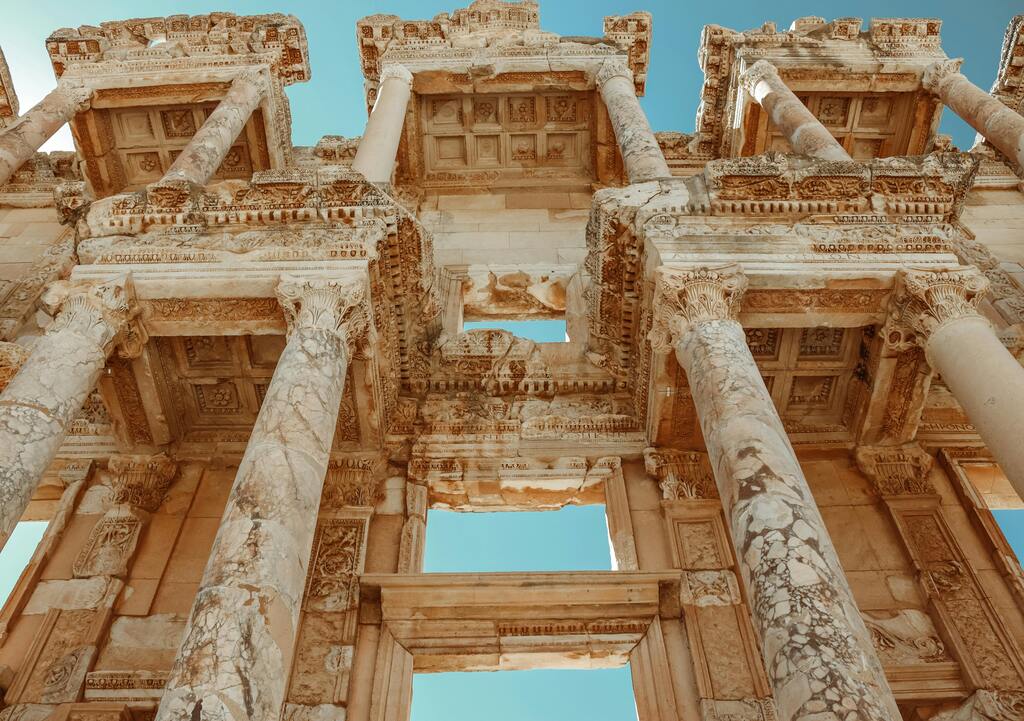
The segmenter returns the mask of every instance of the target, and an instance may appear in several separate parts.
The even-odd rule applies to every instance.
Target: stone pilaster
[[[390,181],[400,141],[413,80],[412,74],[402,65],[388,65],[381,72],[377,97],[352,164],[353,169],[362,173],[371,182],[385,183]]]
[[[755,63],[740,76],[740,81],[747,91],[767,112],[773,125],[785,135],[795,153],[827,160],[850,161],[851,157],[842,146],[781,79],[775,66],[763,59]]]
[[[126,576],[141,534],[152,513],[159,508],[177,470],[177,465],[164,454],[152,456],[116,456],[109,459],[108,468],[113,475],[111,486],[111,506],[96,524],[72,565],[73,574],[77,579],[98,576]]]
[[[901,717],[817,506],[736,318],[747,281],[737,265],[710,268],[658,270],[651,341],[656,350],[674,349],[679,363],[686,371],[751,607],[780,718],[786,721],[832,717],[876,721],[895,721]]]
[[[92,94],[90,89],[71,85],[61,82],[37,104],[0,133],[0,185],[5,184],[16,170],[34,155],[43,144],[78,112],[88,107]]]
[[[277,294],[289,325],[288,341],[277,365],[234,482],[176,660],[157,714],[158,721],[242,721],[277,721],[282,712],[313,541],[317,515],[352,347],[367,330],[365,279],[305,280],[282,278]]]
[[[603,62],[596,78],[597,86],[608,112],[617,143],[624,162],[629,183],[637,183],[672,176],[667,163],[646,116],[637,100],[633,75],[623,60],[615,59]]]
[[[988,321],[978,313],[978,306],[989,285],[982,273],[972,266],[949,269],[910,269],[900,272],[889,308],[889,318],[883,332],[890,347],[899,348],[917,345],[923,348],[928,362],[939,373],[970,419],[1018,493],[1024,499],[1024,445],[1020,441],[1019,426],[1024,406],[1024,369],[1003,344]]]
[[[962,59],[935,62],[926,69],[922,79],[923,86],[937,96],[941,101],[979,133],[1012,162],[1019,171],[1024,171],[1024,118],[982,89],[972,83],[959,71]]]
[[[94,286],[57,285],[44,294],[44,302],[61,309],[44,335],[37,340],[28,357],[0,395],[0,538],[6,538],[22,515],[44,472],[51,463],[64,439],[67,428],[94,387],[112,349],[120,343],[122,354],[132,355],[140,352],[146,336],[134,321],[138,311],[134,302],[130,276],[118,280]]]
[[[250,117],[261,101],[267,84],[264,71],[250,69],[242,72],[233,80],[227,93],[175,160],[157,185],[185,183],[203,186],[210,180],[219,168]]]

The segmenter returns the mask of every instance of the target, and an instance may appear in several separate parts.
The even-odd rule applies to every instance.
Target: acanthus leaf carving
[[[735,320],[738,316],[743,296],[748,284],[746,277],[738,265],[728,264],[720,266],[687,268],[660,267],[657,272],[655,295],[653,301],[653,325],[648,337],[655,352],[668,352],[688,331],[693,324],[713,320]]]
[[[949,269],[905,269],[900,272],[889,306],[889,315],[884,332],[889,349],[904,350],[914,345],[924,346],[931,335],[946,324],[967,317],[979,317],[978,307],[989,286],[989,281],[973,265]]]
[[[862,446],[857,449],[856,456],[858,466],[872,481],[878,493],[884,496],[934,494],[935,490],[928,477],[933,461],[932,457],[915,443],[894,447],[872,447]]]

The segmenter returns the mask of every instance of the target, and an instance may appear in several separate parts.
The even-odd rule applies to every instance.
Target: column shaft
[[[262,100],[265,86],[265,82],[259,71],[249,70],[243,72],[233,80],[227,93],[175,160],[158,184],[182,181],[198,185],[205,185],[217,171],[254,111]]]
[[[382,72],[377,96],[351,167],[361,173],[371,182],[383,183],[390,182],[395,163],[409,100],[411,95],[412,74],[401,65],[390,65]]]
[[[751,95],[767,112],[773,125],[785,135],[795,153],[826,160],[847,161],[852,160],[849,154],[781,79],[776,68],[769,62],[760,60],[743,73],[741,81]]]
[[[1024,449],[1019,428],[1024,406],[1024,369],[1005,347],[990,324],[978,311],[978,307],[989,287],[989,282],[979,270],[970,265],[945,269],[905,269],[899,273],[889,307],[889,317],[884,332],[887,344],[897,350],[912,345],[922,347],[931,366],[938,372],[966,413],[1019,495],[1024,499]]]
[[[1002,343],[987,320],[979,316],[969,316],[944,325],[932,333],[926,344],[926,356],[960,404],[1019,495],[1024,499],[1024,446],[1022,442],[1021,423],[1024,418],[1024,369]]]
[[[947,61],[929,66],[922,83],[937,95],[943,102],[1001,152],[1020,168],[1024,170],[1024,118],[1006,106],[999,100],[972,83],[958,71],[959,61]]]
[[[674,349],[680,366],[685,370],[733,541],[781,721],[833,719],[864,721],[898,721],[901,717],[833,545],[784,428],[736,318],[746,281],[738,267],[658,270],[651,343],[655,351]]]
[[[671,173],[655,136],[636,96],[634,81],[631,71],[620,61],[605,61],[597,77],[598,88],[607,109],[618,146],[624,162],[629,183],[636,183],[671,177]]]
[[[79,111],[87,107],[91,96],[91,91],[85,88],[73,87],[59,83],[55,89],[45,96],[42,100],[0,133],[0,185],[5,184],[14,172],[30,159],[41,146]]]
[[[344,331],[340,333],[334,322],[341,318],[339,286],[300,287],[301,298],[291,294],[297,284],[278,288],[282,302],[301,306],[297,321],[293,312],[289,340],[281,356],[238,469],[174,666],[157,714],[158,721],[278,721],[283,706],[319,504],[343,390],[349,355]]]
[[[110,284],[71,296],[45,334],[37,340],[25,362],[0,395],[0,546],[20,519],[45,471],[53,460],[64,439],[67,427],[81,409],[106,363],[106,358],[126,320],[127,304],[123,285]]]

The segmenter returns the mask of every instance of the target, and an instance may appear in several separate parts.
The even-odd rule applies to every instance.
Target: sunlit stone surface
[[[647,11],[605,17],[600,38],[545,32],[536,2],[479,1],[428,20],[373,14],[355,23],[366,128],[359,138],[326,135],[313,147],[293,146],[286,86],[311,78],[304,26],[291,14],[167,16],[57,29],[45,41],[57,88],[24,113],[0,53],[0,544],[20,520],[48,520],[48,530],[0,614],[0,721],[401,721],[409,717],[413,673],[630,666],[639,721],[1015,721],[1024,717],[1024,575],[989,510],[1023,507],[1024,259],[1019,236],[1024,217],[1024,15],[1009,20],[997,77],[986,93],[942,51],[941,18],[805,18],[744,32],[708,25],[700,35],[701,101],[694,132],[653,132],[643,110],[654,19]],[[604,504],[614,572],[423,574],[429,509],[464,512],[552,510],[568,505]],[[564,321],[566,342],[540,342],[472,323]],[[936,131],[944,106],[980,132],[976,147],[960,151]],[[76,152],[36,152],[67,121],[76,140]],[[667,38],[683,50],[697,38]]]

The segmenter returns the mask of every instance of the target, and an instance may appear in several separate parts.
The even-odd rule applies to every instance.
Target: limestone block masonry
[[[345,101],[368,115],[361,136],[325,135],[311,147],[293,145],[288,86],[312,77],[306,30],[295,15],[215,13],[120,19],[56,30],[38,41],[53,65],[56,88],[25,112],[0,51],[0,550],[23,521],[47,525],[0,610],[0,721],[407,721],[426,700],[412,693],[414,674],[629,667],[637,721],[1019,721],[1024,718],[1024,572],[991,511],[1024,508],[1024,185],[1024,15],[1009,20],[991,94],[942,50],[942,18],[801,18],[740,31],[714,25],[675,35],[644,10],[602,17],[597,38],[545,31],[536,0],[478,0],[422,20],[379,12],[359,19],[337,42],[355,42],[363,96]],[[595,540],[614,571],[425,573],[437,510],[485,514],[558,510],[579,504],[603,507],[609,531]],[[673,73],[703,72],[697,117],[655,133],[641,103],[678,90],[649,83],[652,41],[672,49]],[[968,152],[937,132],[944,112],[958,113],[982,135]],[[554,343],[505,330],[508,321],[566,323]],[[66,122],[75,150],[38,152]],[[524,541],[512,532],[500,540],[510,554]],[[18,30],[18,16],[3,9],[0,23]],[[483,698],[473,717],[494,716]]]

